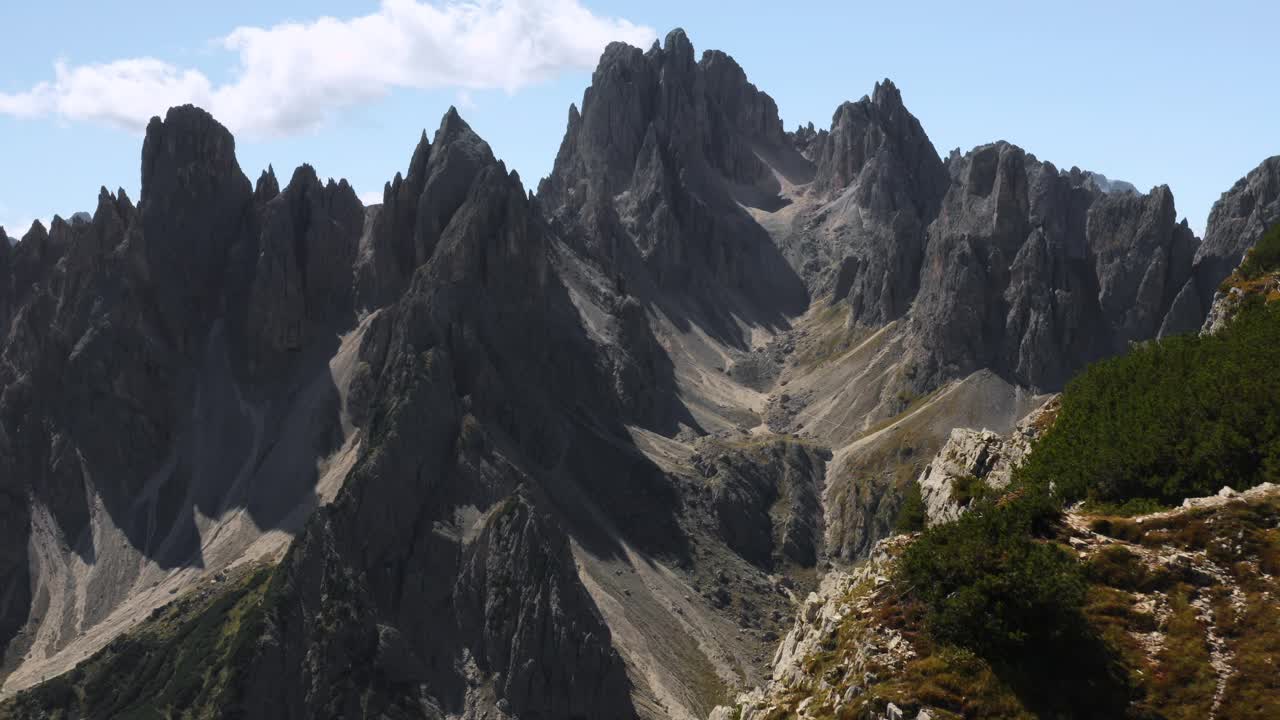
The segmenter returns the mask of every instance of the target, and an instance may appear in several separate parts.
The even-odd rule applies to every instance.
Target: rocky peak
[[[180,348],[189,349],[198,341],[222,304],[229,251],[252,232],[253,191],[236,160],[234,140],[229,131],[203,110],[189,105],[169,109],[164,121],[154,117],[148,126],[142,154],[141,238],[132,248],[133,265],[143,283],[153,287],[163,328]]]
[[[718,50],[707,50],[703,55],[699,63],[700,70],[705,79],[708,94],[721,109],[729,123],[750,138],[780,145],[787,142],[775,100],[748,81],[744,70],[730,55]]]
[[[499,165],[487,143],[478,137],[452,106],[444,115],[432,141],[428,142],[424,133],[412,157],[408,177],[399,176],[385,188],[383,206],[374,218],[360,254],[357,270],[357,291],[360,306],[370,308],[385,304],[402,292],[414,270],[432,257],[443,233],[484,169]]]
[[[1001,142],[979,147],[947,163],[952,182],[930,231],[913,319],[915,354],[924,369],[925,385],[933,387],[944,377],[959,377],[982,367],[995,369],[1016,383],[1045,390],[1057,390],[1082,364],[1123,349],[1128,342],[1154,337],[1189,274],[1196,240],[1184,223],[1177,220],[1171,191],[1162,186],[1145,195],[1101,192],[1085,171],[1064,173],[1009,143]]]
[[[899,181],[905,194],[899,200],[915,207],[918,215],[929,216],[946,189],[946,174],[938,154],[919,122],[905,107],[900,91],[889,79],[876,84],[870,97],[864,96],[859,102],[842,104],[833,115],[830,139],[817,160],[815,187],[822,191],[837,192],[854,182],[869,164],[874,172],[896,171],[904,175]]]
[[[1098,299],[1104,316],[1110,319],[1116,332],[1107,353],[1121,352],[1131,342],[1148,339],[1156,335],[1179,290],[1189,277],[1198,242],[1184,221],[1178,221],[1172,191],[1163,184],[1144,196],[1133,193],[1107,193],[1097,198],[1090,208],[1086,230],[1099,284]]]
[[[119,188],[113,196],[104,185],[100,190],[97,207],[91,218],[87,242],[92,248],[92,255],[97,256],[113,251],[125,238],[128,228],[135,221],[136,210],[125,191]]]
[[[181,183],[193,187],[203,184],[215,186],[245,182],[235,157],[235,142],[230,132],[203,109],[190,105],[170,108],[163,120],[154,116],[148,124],[143,146],[141,183],[143,203],[153,199],[160,202],[180,187],[176,180],[181,176]]]
[[[883,81],[875,83],[871,97],[872,104],[891,111],[895,109],[903,109],[904,107],[900,91],[890,78],[885,78]]]
[[[647,52],[616,42],[606,48],[583,98],[581,112],[571,107],[567,133],[552,174],[538,191],[560,205],[563,200],[583,201],[584,190],[570,190],[576,185],[600,186],[604,192],[617,192],[630,183],[651,125],[664,152],[679,155],[683,164],[707,163],[735,182],[754,182],[763,176],[763,166],[751,152],[752,142],[787,145],[774,100],[747,81],[745,72],[728,54],[709,50],[695,63],[693,45],[682,29],[671,30],[660,48],[657,44]]]
[[[730,293],[769,299],[767,309],[748,311],[776,313],[779,296],[783,304],[796,309],[803,304],[803,290],[761,228],[742,208],[778,192],[777,180],[760,157],[785,154],[806,165],[784,135],[774,102],[748,82],[739,65],[724,53],[708,52],[697,63],[687,34],[677,29],[646,53],[618,42],[607,47],[584,95],[580,113],[571,107],[566,134],[551,174],[539,185],[538,202],[566,231],[568,238],[633,292],[703,295],[710,304],[723,304]]]
[[[424,128],[412,154],[408,171],[407,179],[411,186],[421,187],[425,180],[425,170],[431,154],[432,145],[425,128]],[[397,172],[396,178],[398,182],[400,177]],[[451,105],[450,110],[455,110]]]
[[[280,190],[279,184],[275,174],[273,166],[269,164],[268,168],[261,174],[255,186],[254,195],[255,205],[260,207],[271,201],[279,194]]]
[[[17,245],[13,247],[11,262],[15,303],[19,303],[31,290],[33,285],[44,281],[48,272],[60,258],[60,253],[51,243],[49,234],[45,227],[39,220],[35,220]]]
[[[812,121],[806,125],[800,126],[794,131],[787,134],[788,139],[800,154],[808,160],[815,163],[821,152],[823,145],[829,137],[829,132],[825,129],[817,130]]]
[[[357,247],[364,222],[363,207],[347,182],[322,184],[313,166],[304,163],[295,170],[287,187],[263,206],[255,263],[244,309],[246,336],[242,345],[248,375],[259,378],[279,372],[289,365],[289,354],[302,348],[342,323],[353,307],[352,278]]]
[[[694,63],[694,48],[685,31],[681,28],[674,28],[665,37],[662,50],[664,64],[679,70],[688,70]]]
[[[425,168],[425,179],[421,192],[413,236],[415,264],[420,265],[431,256],[447,224],[464,201],[481,170],[498,164],[490,148],[451,107],[444,117],[432,144],[432,152]]]
[[[873,328],[903,315],[917,290],[920,265],[925,245],[925,227],[933,219],[948,184],[947,170],[917,119],[906,108],[897,88],[887,79],[861,100],[842,104],[833,115],[830,131],[796,133],[792,142],[817,165],[810,192],[822,205],[803,234],[803,246],[816,245],[827,258],[819,258],[809,281],[815,295],[831,293],[834,301],[846,301],[851,309],[851,324]],[[793,264],[814,263],[814,258],[793,258]]]

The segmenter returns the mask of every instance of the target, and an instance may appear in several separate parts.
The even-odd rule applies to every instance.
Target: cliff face
[[[1161,330],[1162,335],[1195,331],[1209,310],[1220,284],[1239,264],[1244,255],[1270,227],[1280,221],[1280,156],[1268,158],[1238,181],[1215,202],[1209,217],[1204,240],[1196,249],[1193,274],[1180,289],[1175,304]]]
[[[925,227],[936,214],[948,184],[945,167],[917,119],[906,109],[899,89],[888,80],[877,84],[872,94],[855,103],[844,103],[834,114],[830,131],[824,133],[809,152],[816,167],[810,193],[830,203],[802,228],[790,255],[818,294],[830,292],[833,300],[849,303],[852,323],[873,328],[903,316],[919,287],[920,268],[926,242]]]
[[[1102,193],[1079,171],[1062,172],[1015,147],[1004,143],[982,147],[949,161],[952,182],[939,215],[929,227],[930,241],[921,275],[921,289],[912,317],[918,372],[915,382],[923,388],[986,366],[1022,385],[1055,391],[1086,362],[1124,350],[1128,343],[1155,336],[1173,303],[1177,292],[1190,275],[1197,241],[1185,224],[1177,221],[1171,192],[1163,186],[1144,196],[1132,192]]]
[[[571,449],[558,394],[593,396],[589,369],[570,367],[585,349],[566,321],[571,308],[549,265],[547,240],[519,183],[451,111],[431,146],[432,158],[458,156],[453,143],[480,150],[484,163],[454,178],[467,186],[426,201],[442,208],[462,199],[437,221],[437,238],[400,300],[376,313],[361,345],[355,380],[367,442],[335,505],[321,512],[302,535],[282,567],[286,589],[269,622],[269,643],[254,662],[262,688],[249,690],[248,707],[271,708],[282,717],[346,716],[408,709],[400,685],[429,687],[412,707],[427,713],[479,712],[487,706],[515,716],[582,717],[631,715],[626,675],[575,569],[564,530],[536,506],[549,504],[542,481]]]
[[[777,201],[779,181],[765,157],[784,165],[808,165],[787,142],[773,100],[747,82],[742,69],[725,53],[707,52],[696,62],[692,45],[682,30],[675,30],[647,52],[617,43],[607,47],[583,99],[581,111],[571,106],[567,132],[550,176],[539,185],[538,202],[572,244],[603,265],[620,287],[648,302],[673,304],[688,299],[710,309],[695,319],[706,326],[724,322],[723,313],[740,312],[767,319],[801,312],[806,302],[804,289],[761,227],[753,221],[748,208]]]

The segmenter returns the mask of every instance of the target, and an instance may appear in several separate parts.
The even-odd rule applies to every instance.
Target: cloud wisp
[[[341,110],[400,89],[515,90],[547,80],[566,70],[593,67],[606,43],[617,40],[643,46],[656,36],[652,29],[625,20],[597,16],[576,0],[484,0],[468,3],[384,0],[377,13],[351,19],[324,18],[263,28],[241,26],[217,42],[239,59],[231,82],[219,85],[198,69],[179,67],[154,57],[137,57],[81,66],[56,61],[53,78],[22,92],[0,95],[0,115],[96,122],[136,130],[171,106],[190,102],[204,107],[235,131],[261,136],[289,135],[316,127]]]

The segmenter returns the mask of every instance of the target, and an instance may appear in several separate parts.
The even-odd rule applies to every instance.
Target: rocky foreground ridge
[[[1066,667],[1063,692],[1096,695],[1097,711],[1116,717],[1264,717],[1280,703],[1272,678],[1277,636],[1276,569],[1277,525],[1280,521],[1280,486],[1265,482],[1242,493],[1226,486],[1213,496],[1186,499],[1179,508],[1125,517],[1080,505],[1065,512],[1044,542],[1080,558],[1088,583],[1084,616],[1090,632],[1103,640],[1093,651],[1103,664],[1096,678],[1087,666]],[[910,594],[898,569],[901,556],[920,534],[906,533],[881,540],[866,561],[851,570],[831,570],[798,607],[795,622],[774,653],[770,680],[710,713],[711,720],[858,718],[877,720],[933,720],[956,717],[1042,717],[1046,711],[1031,698],[1056,691],[1037,686],[1033,692],[989,658],[936,642],[924,629],[924,608]],[[928,524],[953,522],[966,511],[975,484],[997,491],[1009,486],[1010,470],[1025,459],[1027,436],[1051,427],[1056,398],[1027,418],[1011,436],[958,429],[920,479]]]
[[[465,718],[702,718],[741,691],[777,676],[769,657],[811,590],[839,583],[839,568],[880,552],[909,486],[957,427],[987,427],[1001,435],[1086,363],[1159,335],[1200,328],[1217,285],[1277,216],[1280,165],[1268,160],[1218,202],[1203,243],[1179,219],[1168,187],[1141,194],[1080,169],[1062,170],[1002,141],[941,158],[891,81],[837,110],[829,129],[784,131],[775,104],[726,53],[701,54],[679,29],[649,50],[610,45],[568,124],[552,173],[533,195],[452,108],[420,141],[377,205],[363,207],[350,186],[301,166],[283,188],[271,167],[252,184],[237,163],[233,136],[200,108],[176,107],[146,129],[139,200],[102,190],[94,214],[32,227],[15,246],[0,237],[0,675],[6,715]],[[1017,454],[965,435],[966,473],[988,477]]]
[[[1073,550],[1090,570],[1088,622],[1124,647],[1127,671],[1141,698],[1141,709],[1154,717],[1178,716],[1185,711],[1204,718],[1256,716],[1250,700],[1270,696],[1277,590],[1269,547],[1280,505],[1280,487],[1266,483],[1240,494],[1226,487],[1220,495],[1190,501],[1181,509],[1119,520],[1082,512],[1068,513],[1056,541]],[[1038,717],[979,657],[934,646],[919,632],[917,610],[903,606],[893,584],[895,557],[912,538],[900,535],[880,542],[872,556],[855,570],[828,573],[819,589],[809,595],[776,653],[770,683],[739,695],[734,703],[712,712],[711,720],[779,718],[868,718],[932,720],[957,717]]]

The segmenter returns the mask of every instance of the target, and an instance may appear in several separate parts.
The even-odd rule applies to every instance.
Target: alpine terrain
[[[1280,156],[1265,160],[1220,197],[1202,240],[1181,220],[1168,186],[1143,191],[1076,167],[1060,168],[1004,141],[941,154],[890,79],[835,109],[829,127],[784,129],[776,105],[725,52],[702,52],[678,29],[649,49],[610,44],[568,121],[550,176],[527,186],[450,107],[371,206],[309,165],[250,181],[238,163],[233,135],[203,109],[181,105],[150,121],[141,150],[141,196],[101,190],[95,210],[0,239],[0,718],[407,718],[487,720],[1043,717],[1262,718],[1280,715],[1280,601],[1280,402]]]

